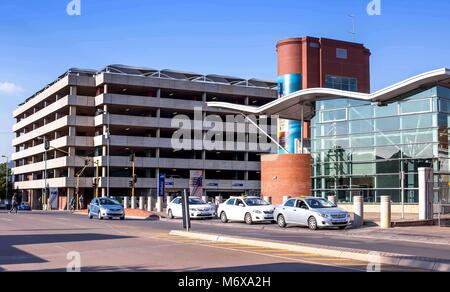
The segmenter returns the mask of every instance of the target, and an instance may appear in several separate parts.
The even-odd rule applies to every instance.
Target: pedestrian
[[[18,204],[16,195],[15,194],[12,198],[12,203],[11,203],[12,205],[11,210],[8,212],[11,214],[14,212],[16,215],[18,212]]]
[[[76,211],[75,210],[75,205],[76,201],[75,197],[72,197],[70,201],[70,205],[69,208],[71,209],[68,209],[72,212]]]
[[[79,198],[80,209],[83,210],[84,208],[84,198],[82,194]]]

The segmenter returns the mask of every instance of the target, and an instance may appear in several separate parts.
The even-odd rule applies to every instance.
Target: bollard
[[[165,210],[163,210],[164,197],[158,196],[156,204],[156,208],[157,212],[161,213]]]
[[[124,202],[123,200],[124,204],[123,202],[124,206],[125,207],[123,208],[128,209],[129,204],[128,201],[129,203],[128,197],[124,197]]]
[[[381,228],[386,229],[390,228],[392,227],[391,222],[391,197],[389,196],[383,196],[381,197],[380,214],[380,224]]]
[[[148,212],[152,212],[153,210],[154,199],[150,196],[148,197],[147,198],[147,210]]]
[[[289,196],[283,196],[283,203],[284,203],[292,197]]]
[[[136,209],[136,197],[132,197],[131,200],[131,209]]]
[[[336,200],[336,196],[328,196],[328,200],[332,203],[337,206]]]
[[[270,196],[264,196],[263,199],[271,204],[272,204],[272,197]]]
[[[353,197],[354,205],[354,217],[353,224],[355,227],[359,227],[363,226],[364,222],[364,206],[363,197],[361,196],[355,196]]]
[[[142,197],[139,197],[139,208],[140,210],[144,210],[144,197],[140,196]]]

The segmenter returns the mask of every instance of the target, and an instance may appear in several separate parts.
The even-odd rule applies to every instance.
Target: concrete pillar
[[[140,196],[142,197],[139,197],[139,208],[140,210],[144,210],[144,197]]]
[[[129,205],[129,197],[124,197],[124,208],[127,209],[128,209]]]
[[[162,213],[164,210],[163,206],[164,198],[160,196],[157,197],[156,208],[157,212]]]
[[[391,227],[391,197],[389,196],[383,196],[381,197],[380,214],[380,227],[384,229],[392,228]]]
[[[328,200],[334,204],[337,205],[336,200],[336,196],[328,196]]]
[[[272,197],[270,196],[264,196],[263,199],[271,204],[272,204]]]
[[[131,209],[136,209],[136,197],[132,197],[131,200]]]
[[[355,227],[359,227],[363,226],[364,222],[364,204],[363,197],[361,196],[355,196],[353,197],[354,205],[354,219],[353,224]]]
[[[434,177],[433,168],[418,168],[419,176],[419,220],[428,220],[433,219],[433,207]]]
[[[291,198],[290,196],[283,196],[283,203],[287,201],[287,200]]]
[[[148,196],[147,199],[147,210],[148,212],[152,212],[154,210],[153,207],[154,203],[154,199],[150,196]]]

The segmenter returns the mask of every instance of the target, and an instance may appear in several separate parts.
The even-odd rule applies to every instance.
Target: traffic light
[[[50,150],[50,141],[49,140],[45,138],[44,141],[44,147],[46,151]]]
[[[98,185],[98,179],[97,178],[93,178],[93,182],[92,185],[95,189]]]
[[[130,156],[130,162],[135,162],[135,153],[132,153]]]
[[[135,173],[133,180],[134,184],[138,183],[137,182],[137,178],[138,179],[136,174]]]
[[[133,186],[133,182],[131,179],[129,182],[129,187],[132,188]]]

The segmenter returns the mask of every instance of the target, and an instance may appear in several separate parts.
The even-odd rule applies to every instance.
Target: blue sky
[[[274,79],[276,75],[276,57],[275,44],[277,40],[287,37],[308,35],[350,40],[351,20],[348,15],[353,13],[356,17],[356,41],[363,43],[372,50],[372,89],[376,90],[413,75],[441,67],[450,67],[450,0],[423,1],[419,0],[398,1],[392,0],[381,0],[381,16],[369,16],[365,10],[370,0],[161,0],[81,0],[81,16],[67,16],[66,7],[70,0],[1,0],[0,5],[0,154],[11,153],[10,133],[13,122],[10,114],[18,104],[71,67],[100,69],[108,64],[120,64],[140,65],[162,69],[168,68],[199,72]]]

